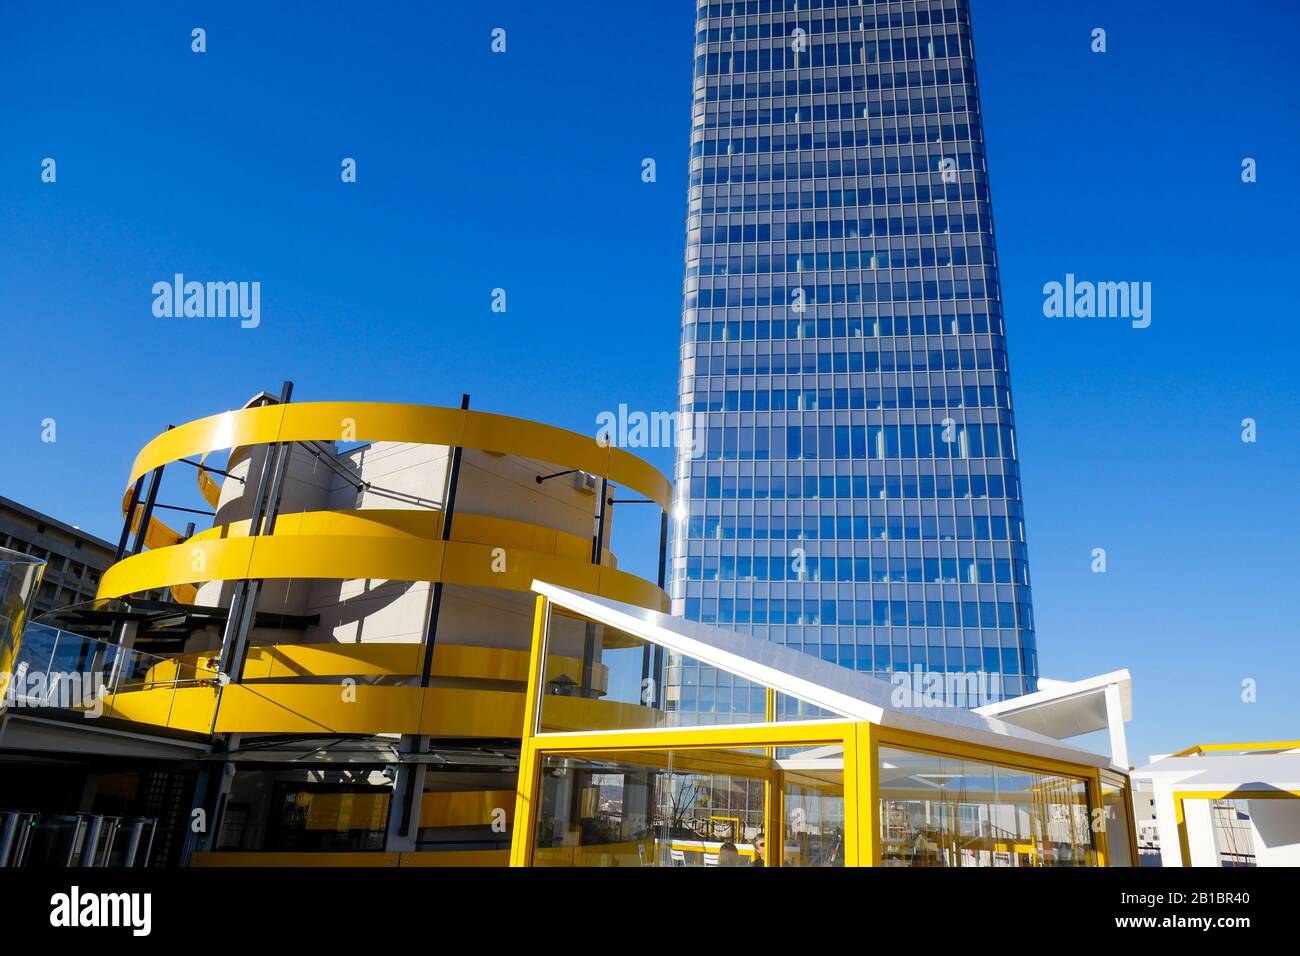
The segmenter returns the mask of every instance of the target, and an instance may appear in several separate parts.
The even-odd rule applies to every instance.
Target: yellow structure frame
[[[185,538],[152,517],[145,531],[146,550],[117,562],[103,573],[96,598],[102,600],[168,588],[179,601],[193,601],[197,583],[246,579],[372,579],[431,582],[525,592],[537,578],[644,607],[668,610],[668,595],[651,582],[617,569],[608,553],[599,565],[591,562],[591,541],[548,527],[486,515],[457,513],[449,540],[443,541],[441,512],[375,508],[281,514],[270,533],[250,537],[248,520],[216,526]],[[396,733],[447,736],[511,737],[522,721],[522,696],[519,691],[359,684],[343,695],[338,684],[308,683],[299,678],[418,674],[424,644],[251,646],[241,682],[219,686],[199,655],[181,655],[155,666],[145,680],[104,699],[108,716],[193,733]],[[141,450],[131,468],[123,508],[129,508],[131,485],[152,469],[195,455],[203,465],[214,450],[290,441],[394,441],[454,446],[530,458],[598,475],[638,492],[666,509],[672,501],[669,478],[634,455],[588,436],[516,418],[463,409],[371,402],[318,402],[257,406],[198,419],[160,433]],[[435,648],[434,676],[519,683],[525,678],[528,655],[525,651],[440,645]],[[205,500],[216,507],[221,485],[201,466],[197,481]],[[129,519],[139,529],[143,505]]]
[[[770,764],[771,747],[843,746],[843,791],[845,826],[845,866],[880,866],[878,765],[880,746],[986,762],[997,766],[1062,776],[1085,783],[1090,823],[1104,813],[1100,769],[859,721],[828,719],[775,722],[774,691],[768,693],[768,723],[660,729],[550,733],[537,733],[551,601],[539,594],[536,604],[532,648],[521,738],[520,767],[509,865],[533,865],[542,760],[552,755],[611,758],[623,754],[670,750],[676,753],[715,749],[767,748],[769,769],[755,768],[751,775],[763,778],[767,795],[765,829],[769,847],[784,847],[783,772]],[[1109,864],[1105,828],[1091,825],[1097,866]],[[768,866],[782,866],[783,852],[768,853]],[[1131,791],[1125,780],[1124,788],[1132,832]],[[1130,840],[1131,865],[1138,866],[1135,838]]]
[[[1300,799],[1300,791],[1276,789],[1255,791],[1238,789],[1230,791],[1219,790],[1213,791],[1177,790],[1172,793],[1181,857],[1184,866],[1191,866],[1190,842],[1187,827],[1184,804],[1185,800],[1225,800]],[[1199,756],[1260,751],[1286,751],[1300,749],[1300,740],[1283,741],[1262,741],[1238,743],[1198,744],[1171,755],[1173,757]]]
[[[1252,791],[1247,790],[1213,791],[1176,790],[1172,793],[1182,864],[1185,868],[1192,866],[1189,838],[1185,814],[1184,802],[1190,799],[1211,801],[1233,799],[1253,800],[1274,799],[1300,799],[1300,791],[1286,790]]]

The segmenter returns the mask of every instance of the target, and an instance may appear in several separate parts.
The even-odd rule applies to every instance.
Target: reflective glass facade
[[[985,682],[948,683],[948,701],[965,707],[1034,690],[1037,670],[1015,434],[979,102],[967,0],[753,0],[698,5],[680,379],[680,411],[694,432],[679,448],[672,576],[674,613],[743,630],[887,679],[897,672],[989,675]],[[737,713],[750,709],[703,673],[686,677],[712,709]]]

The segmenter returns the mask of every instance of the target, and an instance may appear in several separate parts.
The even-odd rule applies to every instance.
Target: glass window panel
[[[773,762],[765,750],[691,749],[671,751],[637,751],[614,754],[584,753],[547,755],[542,762],[533,866],[707,866],[726,867],[759,865],[755,841],[763,831],[766,814],[766,785],[773,776]]]
[[[1096,865],[1086,788],[1082,779],[998,766],[954,757],[881,747],[878,755],[882,865],[890,866],[953,866],[976,867],[1077,866]]]

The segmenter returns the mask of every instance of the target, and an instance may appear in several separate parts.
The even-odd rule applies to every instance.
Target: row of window
[[[1012,602],[942,601],[853,601],[781,599],[705,599],[686,597],[686,618],[706,623],[733,624],[848,625],[882,627],[970,627],[1010,629],[1032,628],[1032,614],[1030,606]]]
[[[808,319],[702,319],[688,315],[683,337],[684,342],[725,342],[771,340],[800,340],[836,338],[873,338],[929,335],[1002,333],[1001,316],[997,301],[992,301],[988,312],[981,310],[941,315],[910,315]],[[758,372],[787,372],[786,357],[778,352],[771,355],[771,367],[757,368]],[[818,358],[816,371],[847,371],[847,360],[834,359],[836,368],[829,367],[832,360]],[[796,372],[801,370],[797,352],[790,356],[789,370]],[[761,362],[767,357],[759,353],[755,358]]]
[[[785,162],[755,157],[726,163],[715,157],[702,163],[702,168],[693,175],[691,185],[720,185],[730,183],[778,182],[805,179],[825,179],[830,177],[943,172],[943,160],[950,160],[958,170],[983,169],[983,152],[978,142],[941,150],[919,149],[902,155],[847,157],[835,154],[824,158]]]
[[[695,503],[706,499],[719,500],[823,499],[834,500],[969,499],[1019,499],[1019,481],[1012,469],[1005,473],[872,475],[733,475],[717,476],[693,475],[688,482],[688,495]]]
[[[0,538],[0,547],[27,554],[46,563],[45,575],[65,574],[74,580],[66,581],[67,587],[77,588],[76,581],[85,581],[84,588],[93,592],[97,586],[100,573],[95,569],[76,560],[4,533]]]
[[[904,12],[865,14],[857,12],[850,16],[809,18],[805,16],[789,20],[771,20],[754,23],[738,23],[698,28],[697,42],[725,42],[749,39],[761,39],[789,37],[796,28],[810,35],[816,35],[882,29],[894,27],[966,23],[965,18],[958,15],[957,9],[934,9],[921,8]],[[806,11],[808,4],[803,2],[797,6],[800,11]]]
[[[867,249],[817,253],[810,249],[783,255],[740,255],[704,256],[697,262],[687,264],[686,277],[796,273],[836,270],[882,270],[912,267],[940,267],[995,264],[992,245],[987,248],[980,245],[951,245],[934,246],[923,244],[917,249]]]
[[[952,405],[946,397],[931,399],[927,389],[910,390],[904,387],[903,392],[912,392],[909,405],[907,395],[899,398],[897,388],[888,389],[894,396],[887,405],[881,388],[822,388],[788,389],[750,388],[716,389],[706,392],[697,384],[697,390],[683,402],[683,413],[845,410],[923,409],[986,408],[1009,407],[1009,392],[1003,390],[995,395],[993,386],[986,386],[988,402],[978,401],[966,404],[964,399]],[[945,396],[949,389],[936,386],[938,396]],[[962,396],[962,386],[952,386],[952,390]],[[995,398],[1008,404],[995,405]],[[968,386],[968,390],[975,391],[980,386]],[[914,397],[923,392],[923,398]]]
[[[692,211],[702,216],[726,212],[783,212],[789,209],[835,209],[880,206],[872,202],[871,189],[803,190],[767,190],[734,186],[730,189],[705,190],[698,200],[699,208]],[[993,227],[987,199],[972,200],[975,206],[941,211],[920,206],[914,211],[902,211],[896,216],[872,216],[836,215],[826,216],[827,221],[844,221],[844,238],[867,238],[873,235],[945,235],[951,233],[989,233]]]
[[[686,523],[686,538],[703,540],[868,541],[1012,541],[1024,543],[1023,522],[1017,517],[972,515],[782,515],[706,515],[691,515]]]
[[[745,80],[710,80],[701,88],[703,96],[697,94],[696,101],[715,102],[773,96],[830,95],[889,89],[901,89],[962,84],[973,87],[977,80],[973,67],[955,64],[950,66],[927,66],[910,70],[865,72],[850,70],[840,73],[812,76],[755,77]]]
[[[674,578],[701,581],[750,581],[969,584],[1012,584],[1029,585],[1027,563],[1007,558],[976,559],[972,558],[834,557],[741,555],[729,556],[689,555],[685,565],[674,568]]]
[[[880,118],[900,116],[978,112],[978,100],[963,93],[881,99],[877,97],[841,102],[779,105],[720,111],[708,117],[694,128],[717,129],[752,126],[778,125],[791,123]]]
[[[705,193],[691,209],[692,214],[704,215],[741,212],[776,212],[798,209],[874,208],[882,212],[886,206],[921,206],[951,202],[988,202],[989,190],[982,173],[976,181],[931,184],[924,183],[854,189],[790,192],[758,188],[722,190]],[[920,208],[895,211],[913,213],[931,212]]]
[[[691,145],[690,158],[749,155],[858,147],[875,147],[931,143],[955,143],[961,141],[977,141],[981,139],[979,125],[965,122],[949,123],[922,123],[910,125],[886,122],[869,126],[853,126],[840,130],[822,130],[806,133],[795,133],[697,140]]]
[[[844,351],[788,354],[782,367],[776,355],[771,356],[772,374],[803,374],[816,372],[821,373],[938,372],[944,371],[1007,370],[1006,353],[1000,342],[992,348],[967,349],[889,350]],[[807,410],[808,389],[737,389],[737,408],[724,410],[748,411]],[[852,409],[870,407],[864,385],[860,388],[843,388],[843,395],[831,394],[832,407]],[[932,402],[930,407],[947,407],[946,392],[944,404]],[[824,407],[819,394],[815,400],[818,407]],[[848,404],[840,405],[841,398]]]
[[[1011,426],[998,424],[968,425],[952,423],[927,425],[794,425],[725,427],[708,426],[700,457],[704,460],[768,460],[773,457],[795,460],[827,459],[854,460],[913,458],[953,459],[1015,457]]]
[[[946,278],[934,280],[825,283],[785,286],[760,283],[742,288],[703,288],[686,293],[684,308],[721,308],[729,306],[754,306],[787,305],[798,311],[801,307],[819,304],[899,302],[932,302],[977,299],[996,294],[996,275],[990,275],[985,278]],[[962,368],[989,367],[962,364]],[[985,266],[984,272],[991,273],[993,269]]]
[[[888,389],[858,385],[853,388],[780,389],[756,388],[712,389],[705,391],[702,384],[693,386],[694,392],[682,400],[682,412],[751,411],[838,411],[881,410],[897,408],[927,408],[944,411],[954,408],[1010,408],[1010,393],[1005,388],[993,393],[993,385],[936,386],[932,393],[922,386],[894,386]],[[974,401],[966,401],[977,388],[988,392]],[[891,394],[892,402],[885,402],[885,392]],[[957,402],[949,397],[955,393],[961,397]]]
[[[771,389],[762,387],[704,390],[703,383],[697,383],[695,392],[683,402],[683,412],[696,412],[793,410],[798,411],[877,409],[940,409],[992,407],[1010,408],[1009,391],[992,386],[970,386],[898,387]]]
[[[879,225],[879,220],[871,221],[871,232],[866,232],[868,219],[858,220],[858,238],[874,235],[945,235],[949,233],[989,232],[992,228],[992,217],[987,200],[972,200],[965,203],[955,202],[942,211],[926,206],[899,210],[906,215],[884,218],[884,226]],[[715,186],[690,200],[688,224],[716,213],[770,212],[772,221],[817,219],[806,215],[807,209],[821,208],[825,209],[840,208],[831,206],[815,207],[816,199],[765,190],[736,183],[730,187]],[[857,238],[849,234],[846,226],[845,238]],[[849,220],[858,219],[850,211]],[[797,211],[803,211],[803,215],[793,215]],[[833,219],[835,212],[826,218]]]
[[[774,46],[764,48],[703,53],[696,55],[695,78],[701,77],[853,65],[858,66],[888,63],[930,61],[938,59],[968,57],[972,56],[969,40],[960,33],[952,32],[899,38],[807,44],[803,49],[797,49],[784,38]]]
[[[931,214],[852,218],[832,216],[825,221],[826,236],[817,235],[817,223],[765,224],[778,230],[774,239],[804,239],[804,234],[811,226],[812,238],[867,238],[878,237],[947,235],[959,233],[989,234],[992,230],[992,220],[985,206],[982,211],[955,215]],[[746,241],[751,233],[758,242],[760,223],[750,225],[713,222],[701,222],[698,241],[692,236],[689,243],[702,245]],[[827,206],[803,206],[803,202],[813,202],[815,197],[810,193],[798,198],[799,206],[790,208],[831,208]],[[782,198],[779,194],[771,196],[774,201]],[[824,191],[828,199],[831,191]]]
[[[898,0],[726,0],[700,5],[697,11],[697,20],[738,16],[788,12],[805,14],[809,11],[871,7],[878,2],[882,8]],[[926,8],[888,12],[884,10],[872,15],[878,27],[909,25],[934,22],[965,22],[965,18],[958,15],[959,7],[955,0],[950,0],[943,8]]]
[[[790,221],[743,222],[741,216],[699,215],[698,232],[690,231],[689,246],[713,246],[731,243],[810,242],[816,239],[854,239],[887,237],[890,229],[905,230],[905,217],[880,216],[873,219],[859,219],[851,213],[847,220],[840,212],[827,217],[783,216]],[[966,235],[988,247],[993,248],[993,237],[986,232],[966,228],[966,216],[930,215],[909,234],[936,238],[907,244],[916,257],[906,262],[910,265],[919,264],[920,250],[930,245],[943,245],[945,236]],[[859,268],[848,264],[850,260],[828,258],[836,252],[828,251],[819,268]],[[898,204],[905,187],[891,187],[898,192],[888,203]],[[790,246],[774,246],[772,250],[812,251]],[[767,252],[769,247],[751,246],[746,252]],[[981,225],[978,212],[972,212],[976,228]],[[906,187],[915,196],[920,188]],[[904,243],[895,242],[892,247],[901,247]],[[744,216],[745,220],[753,220],[754,216]]]

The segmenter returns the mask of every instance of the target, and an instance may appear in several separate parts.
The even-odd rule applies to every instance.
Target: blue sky
[[[299,399],[356,399],[455,404],[467,390],[475,407],[593,432],[597,413],[618,408],[673,409],[675,401],[692,44],[692,3],[563,3],[259,5],[6,3],[0,41],[0,229],[0,299],[7,344],[0,492],[112,539],[121,525],[116,509],[134,451],[165,426],[226,409],[290,377]],[[972,0],[1007,323],[1042,671],[1075,678],[1126,666],[1135,677],[1134,760],[1198,742],[1293,738],[1300,723],[1300,653],[1293,593],[1300,537],[1293,234],[1300,210],[1294,105],[1300,9],[1289,3],[1068,3]],[[1042,285],[1070,272],[1082,278],[1152,282],[1152,326],[1042,316]],[[260,281],[262,323],[252,330],[230,320],[154,318],[150,287],[179,271],[192,278]],[[657,536],[646,509],[624,508],[616,543],[626,566],[649,575]],[[171,476],[168,500],[193,499],[189,475]],[[340,183],[341,158],[357,159],[358,183]],[[191,53],[190,30],[206,28],[208,52]],[[1258,183],[1241,182],[1242,158],[1258,160]],[[506,28],[507,53],[489,51],[492,28]],[[56,158],[58,182],[40,182],[42,158]],[[1107,29],[1107,53],[1089,51],[1093,28]],[[1091,550],[1106,548],[1108,572],[1091,573]],[[658,182],[641,182],[642,158],[656,158]],[[1258,442],[1241,442],[1242,418],[1258,421]],[[495,287],[507,289],[507,313],[489,311]],[[41,442],[42,419],[57,421],[57,442]],[[1241,702],[1243,679],[1257,681],[1256,702]],[[670,451],[646,452],[668,470]]]

